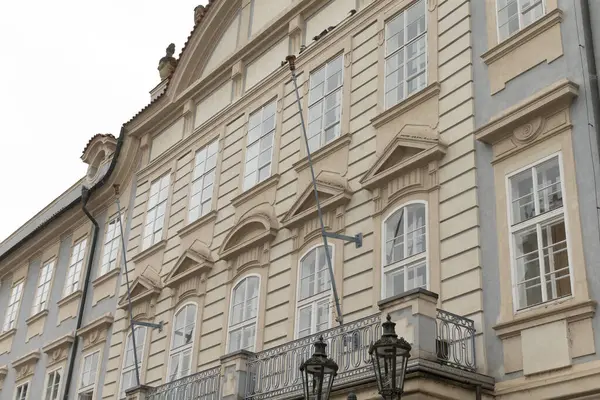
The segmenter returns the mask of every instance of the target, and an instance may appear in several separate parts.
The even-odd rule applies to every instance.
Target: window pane
[[[569,272],[569,262],[568,257],[565,226],[563,221],[558,221],[545,224],[541,226],[543,250],[544,255],[545,279],[547,283],[547,290],[548,300],[570,295],[571,293],[571,288]]]
[[[526,170],[514,176],[510,179],[511,193],[512,207],[513,223],[515,224],[526,220],[535,216],[535,209],[533,193],[533,185],[532,170]]]
[[[535,227],[526,231],[520,232],[515,235],[515,247],[517,267],[517,284],[519,284],[519,303],[521,308],[543,302],[541,289],[540,270],[540,264],[538,248],[537,233]]]
[[[317,304],[317,319],[316,324],[317,324],[315,332],[320,332],[328,329],[329,325],[329,301],[324,301]]]
[[[311,334],[312,307],[307,307],[299,310],[299,330],[298,328],[300,338],[307,336]]]
[[[242,334],[242,330],[240,329],[230,333],[229,346],[229,352],[233,352],[241,349]]]
[[[555,157],[537,166],[536,165],[537,177],[537,188],[539,203],[540,214],[558,208],[562,207],[563,203],[562,198],[561,184],[560,171],[557,157]]]
[[[395,270],[385,274],[386,278],[385,280],[386,286],[386,297],[391,297],[400,294],[404,292],[404,269],[402,268],[397,270]]]
[[[253,325],[251,326],[243,329],[242,348],[248,350],[252,351],[254,347],[255,337],[255,326]]]

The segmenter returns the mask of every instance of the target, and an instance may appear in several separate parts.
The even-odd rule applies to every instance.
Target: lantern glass
[[[334,380],[337,374],[338,366],[332,359],[328,358],[325,352],[326,345],[322,337],[314,344],[315,350],[313,355],[301,365],[300,370],[302,379],[304,399],[309,400],[328,400],[333,386]]]
[[[391,322],[391,318],[388,314],[387,321],[383,323],[383,333],[381,338],[371,345],[369,351],[374,368],[379,392],[385,399],[394,400],[399,400],[403,392],[404,383],[407,365],[410,355],[411,346],[402,338],[398,338],[395,332],[395,323]]]

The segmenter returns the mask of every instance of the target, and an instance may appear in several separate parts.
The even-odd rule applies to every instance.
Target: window
[[[242,349],[254,351],[257,319],[258,299],[260,283],[259,277],[255,276],[251,276],[244,279],[235,286],[232,296],[229,329],[229,352],[233,352]]]
[[[8,306],[6,310],[5,318],[3,327],[3,331],[7,331],[11,329],[15,328],[17,314],[19,310],[19,306],[22,294],[24,284],[23,280],[12,287],[11,293]]]
[[[424,88],[427,83],[427,56],[426,51],[427,47],[426,4],[425,0],[421,0],[386,23],[385,32],[385,107],[388,108],[398,103],[410,95]]]
[[[325,64],[324,66],[310,74],[309,85],[308,126],[308,138],[309,148],[311,152],[317,150],[340,135],[340,129],[343,75],[342,60],[342,55],[339,56]]]
[[[427,285],[426,228],[426,206],[423,202],[403,206],[390,215],[384,222],[383,268],[384,280],[383,286],[384,290],[383,298],[391,297],[412,289],[421,287],[426,289]]]
[[[117,258],[120,244],[120,235],[119,216],[117,214],[109,220],[106,229],[103,251],[101,268],[100,269],[100,276],[116,268],[117,264]]]
[[[29,386],[29,382],[24,383],[24,384],[17,386],[15,394],[15,400],[26,400],[30,397],[28,397],[29,392],[28,388]]]
[[[131,332],[127,338],[127,343],[124,358],[121,381],[121,398],[125,398],[125,391],[137,385],[135,368],[136,370],[133,348],[133,342]],[[137,327],[134,329],[135,337],[135,346],[138,365],[138,368],[141,368],[142,363],[144,343],[145,343],[146,331],[146,327]]]
[[[197,151],[195,157],[195,165],[194,167],[190,201],[189,206],[189,222],[193,222],[200,217],[205,215],[211,210],[212,206],[213,185],[215,180],[218,145],[218,140]]]
[[[300,266],[300,281],[297,308],[297,315],[298,321],[297,336],[300,338],[311,335],[329,328],[331,317],[330,302],[331,292],[329,271],[326,256],[325,246],[320,246],[311,250],[301,259]],[[329,246],[330,255],[333,259],[333,251],[331,246]]]
[[[59,400],[59,394],[62,375],[62,370],[56,370],[51,372],[47,375],[46,382],[45,392],[44,396],[44,400]]]
[[[64,293],[65,296],[70,294],[74,292],[79,288],[79,284],[82,266],[86,248],[87,240],[85,237],[84,239],[78,242],[72,247],[70,263],[68,268],[66,281]]]
[[[545,9],[544,0],[497,0],[498,24],[498,33],[500,41],[504,40],[511,36],[520,30],[526,27],[545,14]]]
[[[274,100],[249,116],[248,127],[246,157],[244,172],[244,191],[258,183],[268,178],[271,174],[271,167],[273,143],[274,140],[276,104]]]
[[[47,305],[52,277],[54,268],[54,260],[44,263],[40,271],[39,278],[32,309],[32,316],[43,310],[47,308]]]
[[[83,398],[90,393],[93,393],[95,382],[99,359],[99,350],[97,352],[84,356],[80,379],[79,391],[83,393]]]
[[[164,222],[167,204],[169,190],[170,178],[170,174],[166,174],[156,180],[151,184],[148,202],[148,209],[144,229],[144,233],[142,245],[142,251],[150,247],[162,239]]]
[[[178,311],[175,316],[175,323],[173,329],[173,335],[171,341],[171,347],[169,367],[169,381],[181,378],[190,374],[192,357],[193,346],[195,331],[197,308],[195,304],[187,304]]]
[[[509,177],[511,225],[510,229],[514,248],[515,285],[514,289],[518,310],[562,297],[571,295],[571,283],[566,230],[565,226],[561,174],[558,155]]]

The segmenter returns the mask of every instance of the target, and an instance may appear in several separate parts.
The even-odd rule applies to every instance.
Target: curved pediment
[[[177,68],[174,73],[169,84],[168,93],[172,96],[183,91],[194,82],[212,72],[236,50],[238,42],[241,16],[239,0],[223,0],[219,1],[211,1],[204,9],[197,12],[196,18],[196,25],[189,38],[180,56]]]
[[[252,247],[256,247],[264,243],[269,242],[276,236],[278,223],[276,219],[263,212],[259,212],[250,215],[241,219],[231,231],[227,235],[221,247],[220,252],[221,257],[226,260],[232,259],[240,253]]]

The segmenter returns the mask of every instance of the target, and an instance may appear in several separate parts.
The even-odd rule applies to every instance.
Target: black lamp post
[[[300,366],[300,370],[303,384],[303,391],[305,400],[328,400],[330,395],[334,380],[337,374],[338,366],[332,358],[327,358],[325,351],[327,345],[321,336],[318,341],[314,344],[314,354]]]
[[[383,328],[383,332],[382,337],[370,346],[369,351],[373,364],[379,391],[383,398],[387,400],[400,400],[402,396],[407,365],[410,355],[411,345],[403,338],[398,338],[395,329],[395,323],[391,322],[391,318],[388,313],[387,321],[382,324]]]

